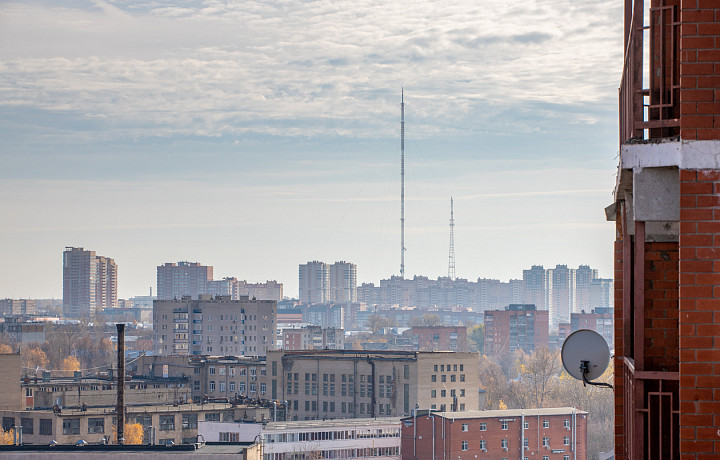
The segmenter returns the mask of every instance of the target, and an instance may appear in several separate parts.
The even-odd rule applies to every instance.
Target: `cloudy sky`
[[[617,90],[622,63],[621,2],[561,0],[468,0],[380,2],[376,0],[155,1],[9,1],[0,3],[0,297],[62,297],[61,254],[65,246],[82,246],[115,259],[120,268],[119,297],[145,295],[155,283],[155,267],[164,262],[189,260],[215,266],[215,277],[232,276],[256,282],[274,278],[285,284],[285,295],[296,296],[298,264],[313,260],[356,262],[359,282],[377,282],[400,270],[400,92],[404,86],[406,110],[406,275],[447,276],[450,196],[455,198],[455,246],[458,277],[519,278],[529,265],[589,264],[610,278],[613,225],[604,221],[603,207],[611,203],[617,150]]]

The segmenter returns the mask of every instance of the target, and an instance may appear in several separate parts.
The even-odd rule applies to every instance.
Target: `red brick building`
[[[504,310],[489,310],[484,312],[485,340],[485,353],[494,356],[507,354],[522,348],[526,353],[530,353],[540,346],[548,347],[549,312],[545,310],[537,310],[535,305],[517,304],[511,304]]]
[[[412,338],[417,341],[419,351],[458,351],[463,352],[467,351],[467,327],[443,326],[415,326],[403,333],[404,337]]]
[[[566,407],[560,408],[454,412],[436,412],[418,411],[417,416],[402,418],[401,437],[401,460],[516,460],[520,458],[530,460],[587,460],[587,412]]]
[[[615,262],[615,323],[616,459],[671,459],[696,460],[720,457],[720,264],[720,2],[716,0],[653,0],[646,5],[642,0],[625,0],[624,66],[620,92],[620,159],[614,203],[606,209],[607,217],[616,223]]]

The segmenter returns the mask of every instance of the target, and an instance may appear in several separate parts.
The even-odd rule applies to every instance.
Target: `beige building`
[[[126,423],[140,423],[145,429],[144,443],[155,444],[167,444],[171,441],[176,444],[191,444],[197,441],[198,421],[258,421],[269,420],[271,409],[254,406],[234,406],[224,403],[199,404],[126,406]],[[115,406],[108,406],[99,408],[77,409],[55,411],[51,410],[0,410],[0,418],[5,429],[21,426],[24,444],[48,444],[53,440],[60,444],[73,444],[80,440],[90,443],[99,443],[106,439],[114,443],[115,417]]]
[[[464,411],[478,408],[478,353],[385,351],[381,352],[370,352],[335,350],[294,351],[274,350],[267,354],[269,398],[288,402],[288,420],[401,416],[408,415],[416,408]]]
[[[353,302],[357,301],[357,268],[356,264],[340,261],[329,266],[329,302],[340,303]]]
[[[11,316],[30,315],[34,315],[37,313],[36,302],[35,300],[27,299],[0,299],[0,316]]]
[[[18,410],[23,407],[23,398],[21,394],[21,355],[18,353],[11,353],[9,354],[0,354],[0,369],[3,369],[0,373],[0,387],[3,391],[0,391],[0,409]]]
[[[277,302],[269,300],[250,300],[246,296],[237,301],[224,296],[214,297],[202,294],[198,300],[193,300],[188,297],[178,300],[156,300],[153,305],[153,346],[155,354],[168,355],[229,355],[264,356],[268,350],[274,348],[276,334]]]

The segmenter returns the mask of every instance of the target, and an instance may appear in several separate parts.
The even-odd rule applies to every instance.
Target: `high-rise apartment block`
[[[522,303],[535,305],[540,310],[546,309],[546,271],[543,266],[533,266],[528,270],[523,270],[524,292],[524,302]]]
[[[197,299],[199,295],[207,294],[208,283],[213,280],[213,266],[204,266],[196,262],[181,261],[177,263],[166,263],[157,267],[157,296],[158,300],[169,300],[180,299],[186,296]]]
[[[87,251],[82,248],[66,247],[63,256],[63,306],[64,316],[75,317],[91,315],[95,312],[107,308],[113,308],[117,307],[118,268],[113,259],[96,255],[95,251]]]
[[[516,350],[520,349],[529,354],[539,347],[548,347],[548,310],[537,310],[534,305],[519,304],[517,305],[509,305],[505,310],[485,311],[484,321],[485,331],[485,354],[498,356],[508,354]]]
[[[228,355],[265,356],[266,352],[275,347],[277,318],[277,301],[253,300],[246,297],[239,300],[233,300],[228,297],[214,297],[207,295],[200,295],[200,299],[192,299],[188,296],[180,300],[156,300],[153,305],[153,346],[155,354],[196,355]]]
[[[357,298],[357,266],[351,263],[340,261],[329,266],[329,301],[336,303],[356,302]]]
[[[27,299],[0,299],[0,316],[12,316],[31,315],[35,315],[37,311],[35,300]]]
[[[239,280],[234,277],[226,277],[221,280],[212,280],[207,283],[206,293],[210,295],[230,296],[232,299],[237,300],[244,297],[254,298],[260,300],[270,300],[281,301],[283,297],[283,284],[276,281],[268,281],[264,283],[249,283],[244,280]]]

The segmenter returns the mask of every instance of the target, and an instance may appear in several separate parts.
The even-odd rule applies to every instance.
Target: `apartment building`
[[[417,344],[417,349],[421,351],[467,351],[467,328],[463,326],[415,326],[402,333],[403,337],[411,338],[414,344]]]
[[[323,328],[319,326],[311,325],[307,325],[300,327],[284,328],[279,332],[282,344],[282,349],[289,350],[303,350],[344,349],[345,343],[345,330],[336,328]]]
[[[4,343],[17,344],[41,344],[45,342],[45,322],[24,321],[17,317],[5,317],[0,324],[0,338]]]
[[[297,351],[275,350],[268,352],[267,359],[270,398],[288,401],[288,417],[293,420],[400,416],[407,414],[416,407],[462,411],[478,408],[478,353],[387,351],[361,351],[327,350]]]
[[[213,280],[213,266],[204,266],[197,262],[182,261],[175,263],[166,263],[157,267],[157,300],[176,300],[188,296],[195,300],[199,296],[207,293],[208,283]]]
[[[587,460],[587,412],[569,407],[555,408],[479,411],[470,411],[459,413],[418,411],[412,416],[401,419],[402,460],[433,460],[437,459],[480,460],[503,459],[554,460]]]
[[[357,265],[348,262],[340,261],[329,266],[328,274],[329,302],[339,303],[354,302],[357,300]]]
[[[534,305],[518,304],[520,305],[510,305],[504,310],[485,311],[484,315],[485,337],[485,354],[497,356],[511,353],[519,348],[529,354],[541,346],[548,347],[548,310],[537,310]]]
[[[35,300],[25,299],[0,299],[0,316],[15,316],[34,315],[37,313],[36,302]]]
[[[118,268],[114,260],[110,258],[96,255],[95,251],[88,251],[80,247],[66,247],[63,253],[63,312],[66,317],[72,317],[89,316],[100,310],[117,307],[117,300]]]
[[[153,304],[153,349],[156,354],[169,355],[175,354],[186,355],[226,355],[265,356],[266,352],[275,347],[276,333],[277,301],[268,300],[253,300],[245,297],[239,300],[233,300],[228,297],[201,295],[199,299],[184,298],[180,300],[156,300]]]
[[[226,277],[221,280],[212,280],[207,282],[206,294],[217,296],[229,296],[234,300],[238,300],[242,297],[254,298],[258,300],[270,300],[281,301],[283,298],[283,284],[276,281],[268,281],[264,283],[249,283],[244,280],[239,280],[234,277]]]
[[[299,299],[302,304],[321,304],[329,301],[329,269],[326,263],[318,261],[313,261],[299,266]]]
[[[614,321],[613,323],[614,312],[612,308],[605,308],[599,307],[587,312],[583,311],[578,313],[571,314],[571,319],[570,323],[572,332],[582,329],[588,329],[593,330],[600,334],[605,340],[610,348],[613,348],[613,337]]]

